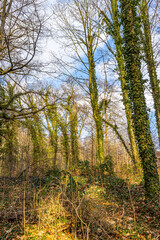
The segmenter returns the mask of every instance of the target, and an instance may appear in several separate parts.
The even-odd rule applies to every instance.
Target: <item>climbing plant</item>
[[[156,159],[154,145],[151,137],[150,126],[147,112],[146,103],[144,92],[144,82],[142,78],[141,67],[140,42],[140,19],[137,13],[137,8],[139,5],[139,1],[129,0],[120,0],[121,14],[121,20],[123,28],[123,40],[124,44],[123,47],[123,51],[125,62],[125,67],[129,96],[132,106],[132,115],[134,123],[135,129],[135,133],[141,159],[143,169],[146,198],[149,199],[153,198],[158,195],[159,189],[159,179],[158,175]]]

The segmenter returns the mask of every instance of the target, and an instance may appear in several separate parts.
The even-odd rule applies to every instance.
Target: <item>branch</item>
[[[134,159],[131,153],[126,144],[124,140],[120,134],[117,129],[117,126],[112,124],[104,119],[101,120],[104,122],[113,129],[117,136],[120,140],[124,147],[126,151],[131,158],[134,164],[135,164]]]

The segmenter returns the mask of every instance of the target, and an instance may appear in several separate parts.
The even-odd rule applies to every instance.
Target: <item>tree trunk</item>
[[[64,149],[65,163],[65,169],[67,170],[69,166],[69,152],[70,154],[69,149],[69,139],[67,131],[67,123],[64,122],[62,118],[62,117],[57,114],[57,122],[61,129],[63,137],[62,144]]]
[[[74,99],[73,92],[71,98],[69,95],[68,100],[68,108],[67,108],[69,113],[70,125],[71,142],[71,148],[72,162],[72,166],[76,165],[78,163],[79,159],[79,154],[78,137],[78,133],[77,128],[78,124],[77,119],[77,113]]]
[[[157,127],[158,131],[159,143],[160,145],[160,94],[159,85],[157,77],[156,68],[153,53],[153,49],[151,39],[151,34],[149,18],[147,1],[146,0],[142,0],[141,11],[141,15],[143,27],[144,36],[143,37],[143,42],[145,55],[145,59],[147,64],[150,81],[151,88],[152,90],[152,94],[154,102],[155,113],[156,117]]]
[[[134,126],[132,117],[132,113],[131,104],[129,100],[127,85],[126,79],[125,66],[125,61],[123,55],[122,39],[120,33],[120,22],[118,14],[118,11],[117,0],[110,0],[111,2],[112,14],[113,28],[111,32],[113,38],[115,43],[116,49],[116,58],[118,66],[119,73],[119,77],[121,82],[121,86],[123,98],[123,104],[124,104],[128,127],[127,128],[131,146],[132,156],[132,160],[134,164],[140,162],[139,154],[134,131]],[[104,15],[107,25],[108,23],[106,16],[107,17],[108,16]]]
[[[98,92],[96,78],[95,71],[94,56],[93,58],[92,43],[93,39],[90,35],[89,40],[88,52],[89,70],[89,87],[91,103],[93,114],[94,119],[96,126],[96,137],[97,153],[97,157],[99,164],[103,163],[104,159],[104,155],[103,136],[103,131],[102,118],[99,110],[98,99]]]
[[[144,177],[145,189],[146,198],[151,199],[158,195],[159,187],[159,179],[158,175],[156,159],[154,145],[151,137],[149,120],[147,112],[145,99],[144,92],[144,83],[142,79],[141,69],[140,54],[140,40],[139,42],[140,25],[139,24],[140,20],[137,16],[137,1],[131,0],[120,0],[121,5],[122,21],[123,29],[124,51],[124,57],[126,64],[126,75],[128,83],[129,95],[131,101],[132,107],[132,114],[134,122],[136,139],[138,144],[143,170]]]

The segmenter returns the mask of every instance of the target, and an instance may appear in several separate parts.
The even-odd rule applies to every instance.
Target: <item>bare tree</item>
[[[0,4],[0,92],[1,96],[0,101],[0,123],[1,127],[3,121],[8,121],[12,119],[24,117],[31,113],[33,109],[24,107],[16,106],[18,99],[27,94],[33,92],[33,90],[27,90],[23,83],[25,78],[33,68],[35,69],[36,64],[33,60],[36,54],[38,43],[42,29],[43,22],[43,18],[40,12],[41,4],[39,0],[16,0],[18,1],[10,0],[2,0]],[[5,94],[10,91],[9,95]],[[13,90],[10,92],[11,88]],[[15,86],[12,88],[11,86]]]
[[[40,18],[39,9],[39,5],[37,1],[25,0],[20,0],[16,1],[12,0],[3,0],[0,7],[0,77],[10,73],[21,73],[22,69],[23,69],[29,65],[35,56],[38,40],[41,32],[42,26],[42,21]]]
[[[83,88],[85,88],[89,95],[92,108],[93,117],[96,125],[97,145],[97,158],[99,163],[103,162],[104,158],[103,133],[103,126],[102,121],[101,110],[99,107],[99,101],[100,103],[98,88],[96,72],[96,64],[95,55],[101,40],[100,37],[102,30],[100,27],[99,21],[100,21],[98,12],[95,8],[95,2],[91,0],[85,1],[80,1],[74,0],[74,3],[67,3],[67,7],[65,5],[59,5],[57,12],[57,8],[54,12],[58,20],[59,26],[64,36],[68,41],[67,45],[70,45],[73,55],[74,63],[80,64],[81,67],[74,65],[75,70],[76,70],[80,73],[81,77],[77,78],[72,78]]]

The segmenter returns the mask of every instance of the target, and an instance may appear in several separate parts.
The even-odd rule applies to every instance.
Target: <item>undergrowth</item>
[[[131,239],[156,240],[160,239],[160,211],[159,204],[157,199],[149,203],[145,202],[143,186],[143,182],[133,184],[133,177],[131,182],[129,178],[123,179],[118,176],[113,171],[112,165],[107,166],[91,167],[87,161],[78,164],[77,167],[69,171],[60,171],[56,169],[49,170],[43,177],[32,176],[27,178],[6,178],[0,179],[0,239],[38,239],[36,240],[46,239],[61,240],[66,239],[90,240],[123,239]]]

